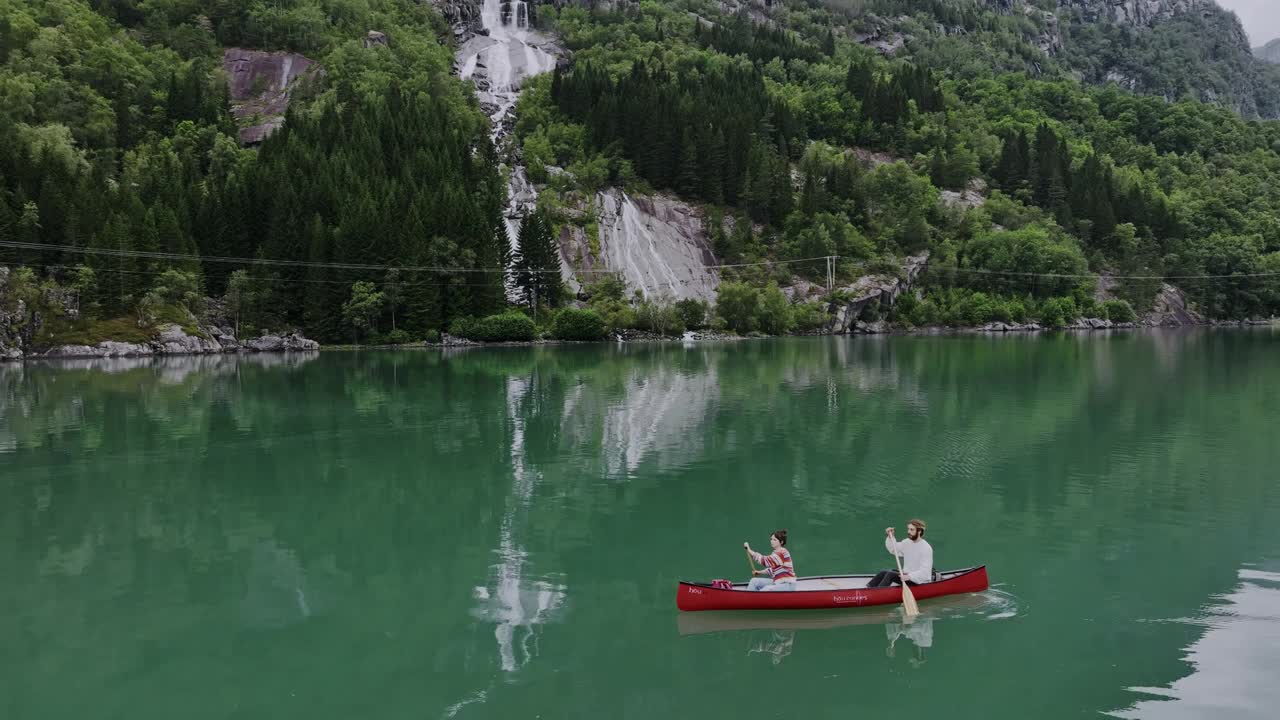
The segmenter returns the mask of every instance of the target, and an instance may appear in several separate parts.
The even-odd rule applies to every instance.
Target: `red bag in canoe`
[[[716,579],[712,581],[712,587],[717,589],[728,590],[732,589],[732,584],[730,580],[724,579]]]

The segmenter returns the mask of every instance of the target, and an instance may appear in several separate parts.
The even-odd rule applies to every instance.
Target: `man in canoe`
[[[791,591],[795,589],[796,576],[791,555],[785,546],[787,541],[787,531],[783,529],[774,532],[769,539],[774,553],[767,556],[752,550],[748,543],[744,542],[744,546],[754,562],[764,565],[766,570],[753,570],[753,575],[768,574],[770,577],[752,577],[747,588],[753,591]]]
[[[905,579],[907,584],[912,586],[932,581],[933,555],[931,546],[924,538],[926,526],[921,519],[911,519],[907,526],[908,540],[896,541],[894,527],[886,528],[885,548],[893,555],[902,556],[902,576],[895,570],[882,570],[869,582],[867,587],[887,587],[900,583]]]

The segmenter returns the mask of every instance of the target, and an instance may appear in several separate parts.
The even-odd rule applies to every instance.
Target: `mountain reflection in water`
[[[1280,665],[1280,573],[1241,568],[1238,572],[1239,583],[1217,603],[1205,609],[1203,617],[1174,621],[1206,627],[1204,634],[1187,648],[1184,658],[1193,668],[1191,674],[1174,682],[1168,688],[1134,687],[1129,690],[1158,697],[1139,701],[1127,710],[1111,713],[1115,717],[1149,720],[1175,720],[1209,718],[1267,719],[1276,717],[1280,703],[1280,685],[1276,681],[1276,670]]]

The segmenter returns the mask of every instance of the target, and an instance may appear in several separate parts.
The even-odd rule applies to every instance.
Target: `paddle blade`
[[[915,599],[908,586],[903,584],[903,600],[904,614],[910,618],[919,614],[918,606]]]

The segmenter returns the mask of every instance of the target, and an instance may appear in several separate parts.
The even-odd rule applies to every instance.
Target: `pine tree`
[[[769,215],[771,194],[773,189],[772,176],[769,159],[769,152],[761,142],[757,141],[752,144],[747,161],[746,174],[743,183],[742,200],[751,216],[757,222],[767,223],[771,220]]]
[[[0,65],[7,63],[11,50],[16,44],[12,35],[12,22],[7,14],[0,17]]]
[[[4,178],[0,175],[0,239],[8,239],[16,237],[17,217],[10,203],[11,194],[5,186]],[[15,262],[18,251],[12,248],[0,247],[0,266]]]
[[[38,203],[40,226],[40,241],[47,246],[62,246],[67,244],[67,227],[71,209],[62,182],[65,174],[47,171],[41,184]],[[43,262],[48,265],[62,264],[67,259],[64,254],[56,251],[50,251],[43,254]]]
[[[1022,187],[1028,178],[1028,142],[1025,132],[1019,131],[1005,137],[1000,159],[993,173],[1001,188],[1008,194],[1012,194]]]
[[[1111,199],[1111,188],[1112,180],[1109,170],[1103,166],[1096,154],[1090,154],[1080,168],[1071,184],[1070,205],[1074,216],[1081,221],[1087,221],[1089,231],[1081,237],[1089,244],[1099,245],[1112,236],[1116,223],[1115,214]]]
[[[813,172],[805,172],[804,181],[800,195],[799,210],[806,216],[811,218],[818,213],[823,211],[825,207],[825,192],[821,183]]]
[[[563,289],[560,273],[560,259],[558,246],[544,212],[539,209],[522,218],[518,240],[519,246],[514,266],[516,284],[521,290],[527,305],[536,313],[539,308],[556,307],[561,301]]]
[[[1070,226],[1069,184],[1067,179],[1070,171],[1070,158],[1066,145],[1048,125],[1042,123],[1037,129],[1035,145],[1035,158],[1033,180],[1033,188],[1035,203],[1051,211],[1062,225]]]
[[[676,191],[684,197],[692,199],[698,197],[700,185],[699,179],[698,150],[692,130],[686,126],[683,133],[680,153],[681,159],[676,181]]]
[[[847,91],[864,102],[865,105],[874,83],[874,77],[871,64],[862,60],[851,63],[847,72],[845,86]]]
[[[98,277],[96,301],[110,314],[120,314],[127,310],[132,300],[131,293],[135,291],[133,287],[140,278],[136,273],[139,266],[135,258],[119,255],[91,254],[88,261]],[[113,212],[100,232],[91,239],[90,248],[117,251],[131,249],[129,224],[125,216],[118,212]]]
[[[329,268],[319,267],[307,268],[303,316],[304,325],[316,338],[333,339],[339,336],[339,328],[336,321],[338,315],[337,310],[341,303],[340,290],[343,286],[336,281],[337,273]],[[321,216],[317,214],[312,217],[306,232],[308,245],[307,262],[315,264],[326,264],[332,262],[332,232],[325,224]]]
[[[39,245],[41,241],[41,219],[40,210],[37,204],[31,201],[21,202],[20,210],[16,226],[16,241],[30,245]],[[31,249],[23,248],[16,251],[16,259],[25,262],[45,262],[43,253]],[[20,193],[17,200],[23,200]]]
[[[784,149],[781,154],[771,153],[770,163],[771,169],[769,207],[770,223],[780,225],[791,212],[794,205],[794,193],[790,171],[790,166]]]

